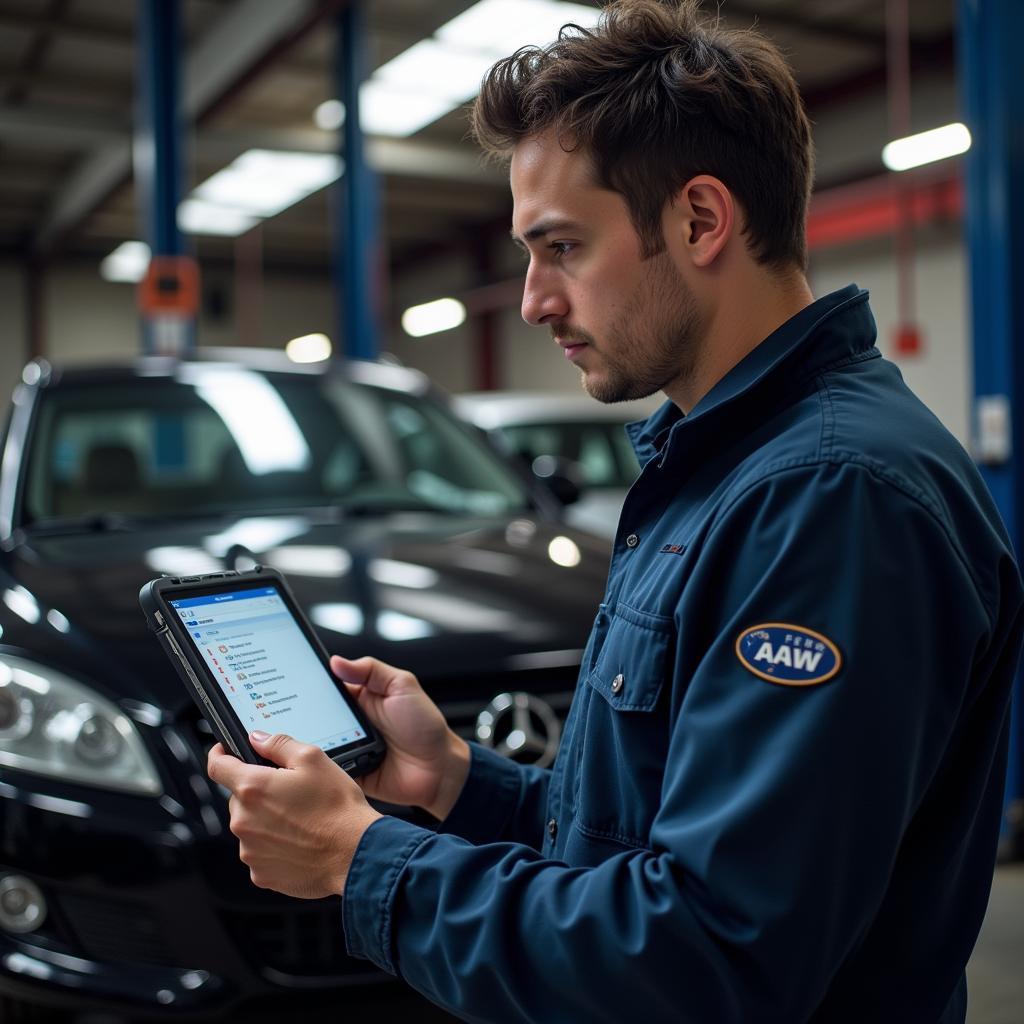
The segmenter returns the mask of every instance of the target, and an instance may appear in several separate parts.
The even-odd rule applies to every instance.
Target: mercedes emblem
[[[542,699],[524,692],[504,693],[496,695],[476,719],[476,738],[484,745],[516,761],[546,767],[553,763],[558,747],[561,732],[559,720],[550,706]]]

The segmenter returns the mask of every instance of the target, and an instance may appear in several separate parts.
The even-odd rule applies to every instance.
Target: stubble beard
[[[645,284],[605,334],[605,338],[599,348],[591,335],[579,330],[572,332],[590,345],[601,360],[601,371],[581,371],[581,384],[586,392],[601,403],[608,404],[648,397],[672,384],[693,378],[703,332],[703,322],[693,295],[685,285],[669,256],[663,253],[650,258]]]

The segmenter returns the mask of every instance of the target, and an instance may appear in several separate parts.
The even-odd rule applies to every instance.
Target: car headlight
[[[0,656],[0,765],[83,784],[134,793],[159,794],[162,790],[158,773],[132,721],[112,703],[88,687],[54,669],[26,659],[6,655]]]

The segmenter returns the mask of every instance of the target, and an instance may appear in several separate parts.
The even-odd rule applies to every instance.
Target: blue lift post
[[[133,164],[137,203],[144,220],[151,257],[150,272],[142,286],[155,298],[165,297],[172,312],[151,308],[143,311],[142,346],[145,353],[185,354],[195,348],[195,310],[174,309],[182,284],[183,240],[176,221],[183,176],[183,127],[179,105],[181,51],[180,0],[137,0],[137,101]],[[175,473],[185,462],[184,422],[180,416],[167,412],[154,421],[154,460],[156,472]]]
[[[970,267],[975,414],[983,473],[1004,518],[1019,557],[1024,556],[1024,196],[1019,183],[1024,170],[1024,77],[1020,73],[1019,41],[1024,37],[1024,4],[1019,0],[959,0],[959,60],[962,102],[973,143],[966,156],[966,220]],[[1024,857],[1024,688],[1020,671],[1015,684],[1002,847],[1010,856]],[[984,438],[985,432],[1005,435]]]
[[[152,260],[178,260],[185,255],[182,237],[177,224],[177,209],[182,189],[183,167],[183,127],[180,111],[180,85],[181,41],[179,0],[137,0],[138,29],[137,40],[137,96],[136,125],[133,152],[134,180]],[[143,350],[150,353],[158,351],[189,351],[195,347],[195,312],[167,316],[156,312],[143,317]],[[172,271],[155,287],[169,293],[174,290],[174,275]]]
[[[341,136],[345,172],[333,188],[333,272],[337,309],[337,333],[347,358],[374,359],[378,356],[379,269],[380,257],[378,186],[375,173],[366,163],[359,111],[359,91],[365,76],[365,55],[367,51],[364,2],[351,0],[336,16],[337,44],[335,75],[337,93],[345,107],[345,119]]]

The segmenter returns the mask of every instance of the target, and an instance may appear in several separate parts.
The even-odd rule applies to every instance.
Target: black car
[[[226,799],[204,773],[210,732],[145,624],[136,598],[141,584],[154,577],[270,565],[283,571],[329,650],[351,656],[374,655],[414,671],[457,729],[516,757],[550,763],[607,570],[608,543],[564,526],[548,496],[453,417],[422,375],[401,367],[366,362],[301,368],[272,353],[225,350],[183,360],[145,357],[126,365],[58,371],[40,362],[28,364],[1,441],[0,515],[0,1019],[9,1020],[35,1006],[96,1009],[125,1015],[232,1015],[249,998],[267,1004],[386,979],[368,963],[346,958],[337,900],[298,901],[254,888],[227,827]]]

